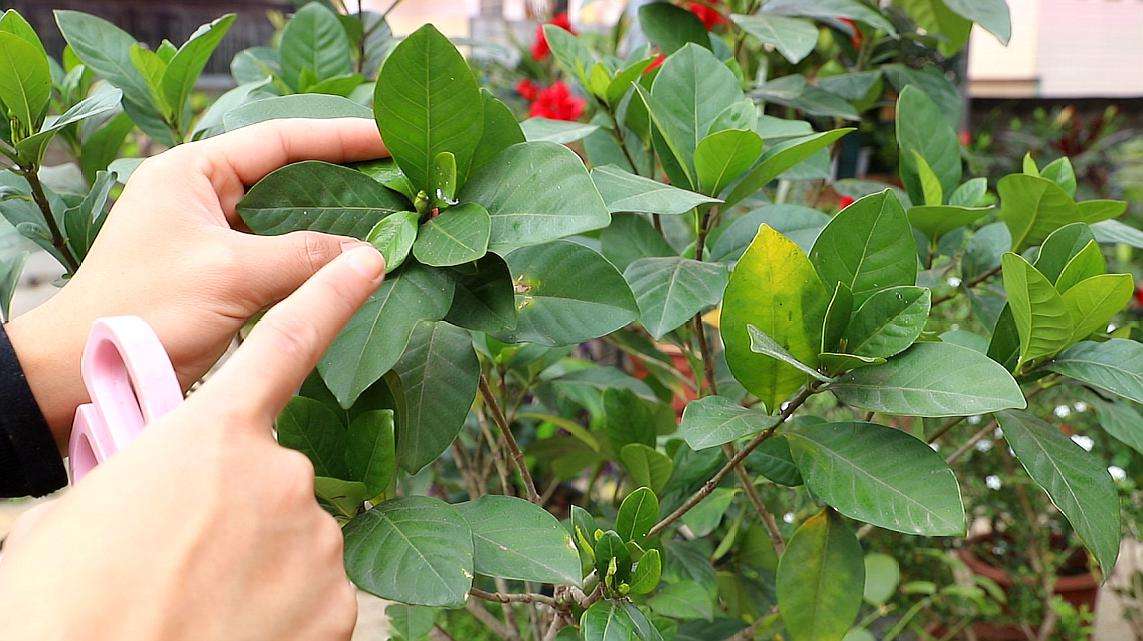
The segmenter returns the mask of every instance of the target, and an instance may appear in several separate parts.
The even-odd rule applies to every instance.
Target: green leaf
[[[363,483],[373,497],[385,490],[394,479],[396,468],[394,437],[394,416],[392,410],[374,410],[361,413],[352,419],[345,433],[345,460],[350,477]]]
[[[312,2],[299,9],[288,22],[282,32],[278,49],[283,81],[298,93],[302,93],[311,85],[323,80],[353,72],[349,40],[336,14],[328,8],[317,2]],[[308,77],[310,82],[303,82]]]
[[[392,367],[400,382],[398,401],[396,445],[399,465],[411,474],[416,474],[448,448],[462,427],[475,398],[479,376],[479,365],[469,332],[444,322],[421,322],[416,325],[401,356]]]
[[[595,564],[597,574],[612,585],[617,587],[619,583],[625,581],[629,578],[631,567],[631,556],[626,540],[614,531],[610,530],[597,537],[594,549]]]
[[[660,580],[662,567],[661,556],[658,549],[651,548],[640,558],[630,581],[630,593],[638,595],[651,593],[658,585]]]
[[[776,14],[811,17],[826,20],[841,18],[848,18],[886,32],[892,37],[897,38],[897,32],[892,23],[878,11],[869,7],[858,0],[770,0],[766,3],[765,10]]]
[[[604,423],[603,430],[615,451],[630,443],[641,443],[648,446],[654,446],[657,434],[674,425],[673,415],[666,405],[641,399],[635,392],[629,389],[612,388],[603,390],[602,399]]]
[[[516,250],[506,257],[516,288],[517,325],[515,329],[496,335],[506,342],[529,342],[552,346],[575,344],[610,333],[635,320],[638,313],[637,304],[627,284],[617,270],[601,256],[587,247],[568,241],[557,241]]]
[[[584,641],[632,641],[636,640],[634,623],[620,602],[605,599],[596,602],[585,611],[581,617],[580,626]]]
[[[784,432],[806,485],[813,494],[846,516],[880,527],[900,532],[930,536],[963,535],[965,531],[965,514],[956,477],[940,455],[923,442],[901,430],[863,422],[840,422],[805,425]]]
[[[830,378],[799,361],[783,348],[779,343],[752,324],[748,324],[747,327],[750,338],[750,347],[752,352],[762,354],[785,363],[820,381],[828,382]]]
[[[349,479],[346,459],[346,428],[339,416],[328,406],[318,401],[299,396],[291,399],[274,422],[279,445],[302,452],[313,463],[316,476]]]
[[[344,480],[327,477],[316,476],[314,480],[314,494],[320,505],[332,514],[348,518],[355,517],[364,502],[375,496],[369,492],[364,483]]]
[[[853,309],[852,293],[846,284],[839,282],[835,287],[824,316],[821,341],[821,353],[827,353],[837,350],[851,320]]]
[[[323,356],[318,366],[321,376],[342,407],[349,407],[361,393],[395,365],[408,343],[417,323],[423,320],[438,320],[444,317],[451,305],[454,283],[443,271],[418,265],[409,265],[400,271],[389,275],[377,290],[346,325]]]
[[[624,272],[624,277],[631,289],[640,311],[640,321],[656,340],[687,322],[696,314],[719,303],[728,278],[726,268],[720,265],[676,257],[641,258],[629,265]]]
[[[930,205],[935,204],[925,200],[915,153],[925,160],[938,180],[944,193],[951,193],[961,181],[961,165],[960,148],[956,133],[943,117],[938,107],[923,90],[910,84],[901,92],[897,106],[897,137],[901,152],[901,177],[913,202],[925,202]]]
[[[984,201],[987,190],[987,178],[980,177],[967,180],[955,189],[950,195],[948,200],[948,204],[959,207],[970,208],[979,207],[984,205]]]
[[[674,256],[678,254],[644,216],[633,214],[621,214],[613,217],[613,222],[600,233],[600,242],[603,255],[618,269],[624,270],[632,263],[642,258]]]
[[[1098,242],[1106,244],[1124,244],[1137,249],[1143,249],[1143,232],[1130,226],[1115,220],[1104,220],[1092,225],[1091,228]]]
[[[433,170],[430,177],[430,183],[428,191],[431,204],[442,207],[455,203],[455,199],[457,183],[457,168],[455,156],[451,152],[445,151],[436,155],[433,166]]]
[[[646,57],[641,60],[637,60],[619,70],[610,81],[606,89],[605,97],[609,105],[616,108],[627,94],[632,84],[639,81],[643,76],[647,69],[654,61],[656,57]]]
[[[191,129],[190,138],[195,139],[201,139],[211,137],[225,131],[224,120],[226,115],[246,105],[256,101],[267,91],[270,84],[270,78],[261,79],[239,85],[224,93],[200,115]],[[131,121],[124,114],[120,114],[116,119]],[[116,153],[107,153],[113,159]],[[107,166],[104,162],[100,167]],[[123,144],[120,140],[118,145]]]
[[[860,356],[889,358],[905,350],[917,340],[925,326],[931,304],[931,293],[926,287],[900,286],[883,290],[870,297],[854,314],[844,333],[846,351]]]
[[[451,42],[429,23],[402,40],[388,56],[380,72],[375,93],[375,114],[387,146],[402,170],[416,188],[427,189],[430,185],[430,176],[437,154],[446,151],[453,153],[458,168],[468,168],[482,138],[484,102],[478,84],[467,63]],[[489,203],[465,197],[464,201],[476,200],[487,207]]]
[[[641,443],[629,443],[620,448],[619,458],[636,485],[650,488],[652,492],[658,493],[662,491],[670,477],[673,470],[673,462],[669,457],[653,448]]]
[[[653,2],[640,6],[638,14],[640,26],[646,37],[664,53],[670,55],[689,43],[697,44],[710,50],[710,38],[702,22],[693,14],[685,9],[666,3]]]
[[[138,113],[131,115],[133,120],[139,121],[136,116],[157,117],[157,112],[150,104],[150,89],[146,81],[133,65],[130,58],[131,47],[137,43],[133,37],[106,20],[82,12],[60,10],[55,12],[56,21],[71,50],[88,69],[121,90],[127,101],[133,104]]]
[[[116,109],[122,96],[120,90],[108,87],[101,87],[93,92],[90,96],[72,106],[61,115],[46,119],[38,132],[20,141],[17,146],[20,158],[26,162],[40,163],[48,145],[58,132],[66,126],[103,114]]]
[[[981,276],[999,265],[1003,254],[1011,249],[1011,236],[1006,226],[1002,223],[998,222],[986,225],[975,232],[970,239],[966,248],[961,267],[963,280],[967,281]]]
[[[1008,227],[1011,233],[1013,251],[1021,251],[1030,246],[1038,245],[1046,239],[1050,233],[1063,226],[1081,220],[1076,204],[1058,185],[1048,179],[1024,174],[1012,174],[1001,179],[996,185],[1001,204],[998,216]]]
[[[491,223],[488,213],[481,205],[473,203],[467,203],[446,210],[422,225],[412,248],[413,255],[423,264],[442,267],[458,265],[478,260],[487,252]]]
[[[385,614],[389,622],[389,628],[396,636],[396,641],[423,641],[432,631],[437,613],[436,609],[394,603],[389,605],[385,609]]]
[[[666,59],[652,85],[650,106],[652,117],[689,179],[695,177],[693,159],[698,144],[708,133],[713,122],[723,111],[742,98],[738,80],[726,65],[713,55],[710,50],[692,43],[686,45]]]
[[[627,495],[620,506],[616,518],[616,531],[624,541],[641,542],[659,518],[659,502],[654,493],[648,487],[641,487]]]
[[[818,41],[818,29],[812,22],[764,12],[754,15],[745,15],[735,14],[731,16],[733,22],[764,44],[773,45],[792,65],[799,62],[813,51]]]
[[[352,169],[320,161],[305,161],[285,166],[270,173],[249,189],[235,209],[253,232],[264,235],[277,235],[300,230],[307,230],[364,238],[379,221],[391,214],[407,210],[410,206],[403,198],[363,173]]]
[[[10,33],[19,37],[36,47],[38,50],[46,55],[43,45],[34,28],[21,14],[14,9],[7,9],[0,18],[0,31]]]
[[[700,450],[732,442],[744,437],[753,436],[777,424],[776,418],[756,409],[744,407],[728,398],[717,396],[706,396],[689,403],[684,410],[679,427],[679,433],[693,450]]]
[[[983,217],[992,211],[992,207],[962,207],[950,205],[940,206],[916,206],[909,209],[908,214],[909,221],[913,227],[919,230],[931,239],[935,240],[955,229],[970,225]]]
[[[813,368],[816,362],[828,293],[807,258],[795,244],[764,224],[732,273],[725,292],[720,327],[728,366],[737,379],[768,408],[776,409],[787,396],[801,387],[807,378],[803,372],[789,365],[752,351],[747,325],[753,325],[765,333],[796,359]]]
[[[768,438],[753,452],[747,457],[746,462],[752,472],[756,471],[775,483],[791,487],[795,487],[803,484],[803,480],[791,454],[788,440],[781,433]]]
[[[571,121],[557,120],[539,117],[532,117],[518,124],[524,134],[525,140],[531,142],[542,141],[565,144],[581,140],[600,128],[598,125]]]
[[[473,154],[470,168],[459,168],[465,179],[475,170],[493,159],[508,147],[525,141],[525,136],[512,111],[487,89],[480,89],[483,103],[483,128],[481,138]]]
[[[456,266],[452,270],[456,284],[452,305],[445,320],[464,328],[493,334],[513,330],[518,322],[512,279],[507,263],[499,255],[489,253],[474,263]]]
[[[1054,504],[1066,517],[1079,536],[1097,559],[1105,576],[1110,576],[1120,549],[1120,503],[1116,487],[1103,462],[1066,437],[1058,428],[1024,412],[1000,412],[996,417],[1007,442],[1026,471],[1046,492]]]
[[[181,114],[198,79],[215,49],[228,32],[236,18],[235,14],[228,14],[198,28],[179,49],[167,65],[160,81],[161,95],[173,113],[177,115]]]
[[[51,97],[52,85],[47,57],[43,50],[16,34],[6,31],[0,31],[0,99],[14,118],[22,124],[26,136],[38,128]]]
[[[1095,332],[1106,330],[1109,321],[1119,312],[1125,309],[1132,296],[1134,288],[1132,275],[1128,274],[1104,274],[1085,279],[1063,293],[1062,298],[1065,305],[1070,309],[1073,326],[1068,341],[1070,343],[1083,339]]]
[[[705,537],[710,535],[718,526],[739,490],[735,488],[715,488],[712,493],[683,515],[680,520],[697,537]]]
[[[343,529],[345,541],[345,565],[348,576],[359,588],[380,597],[409,604],[432,606],[462,607],[472,583],[474,549],[472,532],[463,516],[455,509],[439,499],[423,496],[411,496],[384,502],[350,521]]]
[[[900,578],[900,570],[899,565],[893,557],[886,554],[876,553],[871,553],[864,556],[865,573],[864,600],[871,605],[880,606],[887,602],[896,593]]]
[[[917,150],[912,150],[912,154],[918,174],[924,204],[928,206],[938,206],[944,203],[943,190],[938,178],[928,164],[924,157]]]
[[[1069,344],[1072,329],[1075,324],[1071,310],[1049,281],[1022,257],[1013,253],[1006,253],[1003,257],[1003,278],[1008,300],[1020,339],[1020,350],[1017,370],[1022,364],[1037,358],[1054,354]]]
[[[762,140],[755,132],[739,129],[728,129],[709,134],[698,143],[695,152],[694,161],[699,187],[703,193],[717,195],[729,184],[753,166],[761,154],[763,146]]]
[[[711,620],[714,613],[712,599],[703,586],[694,581],[685,580],[666,584],[652,597],[647,602],[653,611],[660,615],[684,620],[691,619]]]
[[[967,43],[972,25],[971,21],[951,11],[942,0],[897,0],[897,4],[901,6],[919,27],[929,34],[937,38],[939,52],[946,57],[951,57],[962,49]]]
[[[1070,258],[1053,284],[1059,293],[1063,294],[1067,292],[1083,280],[1106,273],[1106,261],[1096,241],[1092,239],[1078,252]],[[1041,260],[1037,259],[1037,270]]]
[[[857,539],[841,518],[826,510],[806,520],[795,532],[779,562],[776,579],[778,605],[784,625],[792,641],[824,641],[841,639],[853,623],[860,609],[864,580],[864,567],[861,547]]]
[[[372,118],[372,112],[366,107],[342,97],[322,94],[297,94],[260,99],[241,106],[223,115],[224,127],[226,131],[231,131],[253,124],[270,120],[289,118],[309,118],[326,119],[350,117],[355,118]]]
[[[1064,351],[1047,365],[1050,370],[1139,403],[1143,403],[1143,344],[1125,339],[1112,339],[1105,342],[1084,341]]]
[[[1118,440],[1131,447],[1138,453],[1143,454],[1143,417],[1132,404],[1119,401],[1108,402],[1098,398],[1095,403],[1099,416],[1100,424],[1106,432]]]
[[[1077,209],[1079,216],[1079,220],[1090,224],[1117,217],[1123,214],[1126,210],[1127,203],[1125,201],[1109,200],[1089,200],[1077,203]]]
[[[819,211],[802,206],[785,204],[776,204],[763,206],[739,216],[727,225],[722,226],[710,250],[710,260],[720,262],[734,262],[738,260],[756,235],[762,223],[768,225],[794,242],[806,252],[810,251],[815,240],[830,219],[827,215]]]
[[[632,212],[653,213],[664,215],[674,215],[686,213],[703,204],[720,202],[718,199],[675,187],[647,178],[629,173],[612,165],[592,168],[591,176],[610,213]]]
[[[545,38],[557,62],[571,76],[579,80],[584,87],[588,86],[588,74],[596,62],[596,57],[592,49],[573,34],[556,25],[546,24],[542,29]]]
[[[519,498],[489,495],[455,506],[471,527],[473,538],[475,571],[488,576],[561,585],[579,585],[582,576],[577,548],[571,537],[558,520],[541,507]]]
[[[888,190],[859,199],[838,213],[819,235],[810,254],[810,258],[827,291],[833,291],[838,283],[844,283],[852,292],[854,305],[859,307],[876,292],[889,287],[914,285],[917,271],[916,248],[906,215],[899,202]]]
[[[997,37],[1001,44],[1007,45],[1011,36],[1011,21],[1008,4],[1005,0],[943,0],[949,9],[967,19],[976,23]]]
[[[736,204],[760,190],[776,177],[828,147],[855,129],[851,128],[841,128],[829,131],[816,133],[806,136],[782,140],[766,150],[753,170],[735,185],[726,199],[726,207]]]
[[[1045,166],[1040,172],[1041,176],[1053,181],[1065,191],[1070,197],[1074,198],[1076,193],[1077,181],[1073,166],[1067,157],[1061,157]]]
[[[83,261],[106,219],[105,209],[111,189],[115,183],[114,174],[101,170],[94,178],[91,188],[81,201],[64,212],[64,229],[67,239],[67,243],[77,260]]]
[[[975,350],[950,343],[921,342],[883,364],[865,367],[853,371],[831,383],[830,388],[841,401],[855,407],[889,414],[934,417],[981,414],[1011,408],[1021,409],[1027,405],[1017,383],[1001,365]]]
[[[567,236],[605,227],[610,223],[610,215],[580,158],[567,147],[553,143],[518,143],[506,149],[492,161],[475,171],[459,194],[460,201],[479,203],[486,208],[493,220],[489,249],[502,255],[518,247],[539,244]]]
[[[366,235],[365,240],[374,246],[385,259],[386,273],[391,272],[399,267],[406,259],[412,248],[417,236],[419,215],[414,212],[396,212],[381,219]]]

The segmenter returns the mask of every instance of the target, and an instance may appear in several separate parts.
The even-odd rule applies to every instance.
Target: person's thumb
[[[277,236],[256,236],[242,233],[241,253],[247,266],[247,295],[253,311],[259,310],[288,296],[319,270],[346,250],[364,244],[356,239],[311,231],[297,231]]]
[[[384,258],[373,247],[363,244],[346,251],[322,268],[294,292],[268,311],[235,353],[191,399],[198,403],[217,404],[242,413],[271,421],[298,388],[341,329],[380,284],[385,270]]]

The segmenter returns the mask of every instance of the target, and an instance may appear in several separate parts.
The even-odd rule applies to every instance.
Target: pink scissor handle
[[[173,409],[182,401],[181,389],[167,353],[151,327],[140,318],[133,316],[99,318],[93,325],[81,360],[81,373],[92,401],[77,408],[69,446],[69,458],[73,483],[79,480],[94,467],[134,440],[146,425]]]

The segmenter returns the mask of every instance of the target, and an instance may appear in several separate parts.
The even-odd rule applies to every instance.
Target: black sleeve
[[[61,457],[45,419],[31,392],[21,366],[4,329],[0,325],[0,497],[42,496],[67,485],[67,477]]]

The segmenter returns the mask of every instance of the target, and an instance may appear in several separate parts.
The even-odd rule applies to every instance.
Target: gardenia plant
[[[795,65],[814,49],[822,20],[878,43],[899,37],[894,23],[865,2],[738,2],[731,42],[709,34],[691,13],[667,3],[650,3],[639,16],[652,45],[619,58],[554,25],[544,29],[554,59],[595,105],[594,126],[520,123],[443,34],[428,24],[393,45],[378,15],[348,18],[314,2],[294,13],[275,47],[240,53],[233,66],[241,84],[195,120],[186,96],[232,19],[207,24],[184,45],[147,50],[109,23],[75,12],[58,13],[70,67],[54,85],[40,40],[14,11],[0,19],[0,54],[20,60],[21,73],[0,68],[0,97],[9,116],[0,149],[13,162],[2,213],[73,272],[98,229],[114,176],[129,173],[128,161],[96,173],[87,195],[49,197],[37,178],[48,138],[78,119],[122,108],[146,132],[167,145],[280,117],[374,117],[393,158],[346,167],[312,160],[288,165],[250,186],[237,211],[254,234],[312,230],[367,239],[385,255],[389,272],[380,288],[343,330],[276,424],[278,439],[313,461],[317,499],[344,524],[346,570],[358,588],[401,604],[389,608],[396,635],[408,641],[427,637],[444,608],[464,608],[499,638],[597,641],[782,638],[813,641],[857,635],[868,565],[860,540],[872,528],[931,537],[964,537],[968,520],[952,463],[998,425],[1015,457],[1066,518],[1106,575],[1116,563],[1120,537],[1118,492],[1104,465],[1028,408],[1028,399],[1050,387],[1072,386],[1134,416],[1143,397],[1143,350],[1133,329],[1108,326],[1132,296],[1132,276],[1108,273],[1101,243],[1141,244],[1139,231],[1112,220],[1126,210],[1123,201],[1075,201],[1076,179],[1066,158],[1002,178],[992,195],[985,179],[964,177],[958,139],[932,76],[900,72],[896,115],[902,189],[851,184],[856,200],[833,215],[783,201],[795,181],[820,180],[832,146],[852,128],[815,131],[807,120],[777,117],[847,100],[822,86],[872,89],[860,67],[845,82],[753,75],[776,52]],[[962,296],[987,334],[931,332],[933,310]],[[997,2],[935,2],[958,34],[975,20],[998,31]],[[51,100],[72,100],[78,77],[93,91],[61,116],[44,119]],[[976,426],[967,446],[942,448],[967,418]],[[556,501],[571,502],[569,519],[556,519]],[[583,137],[584,160],[562,143]],[[671,400],[692,397],[678,418]]]

